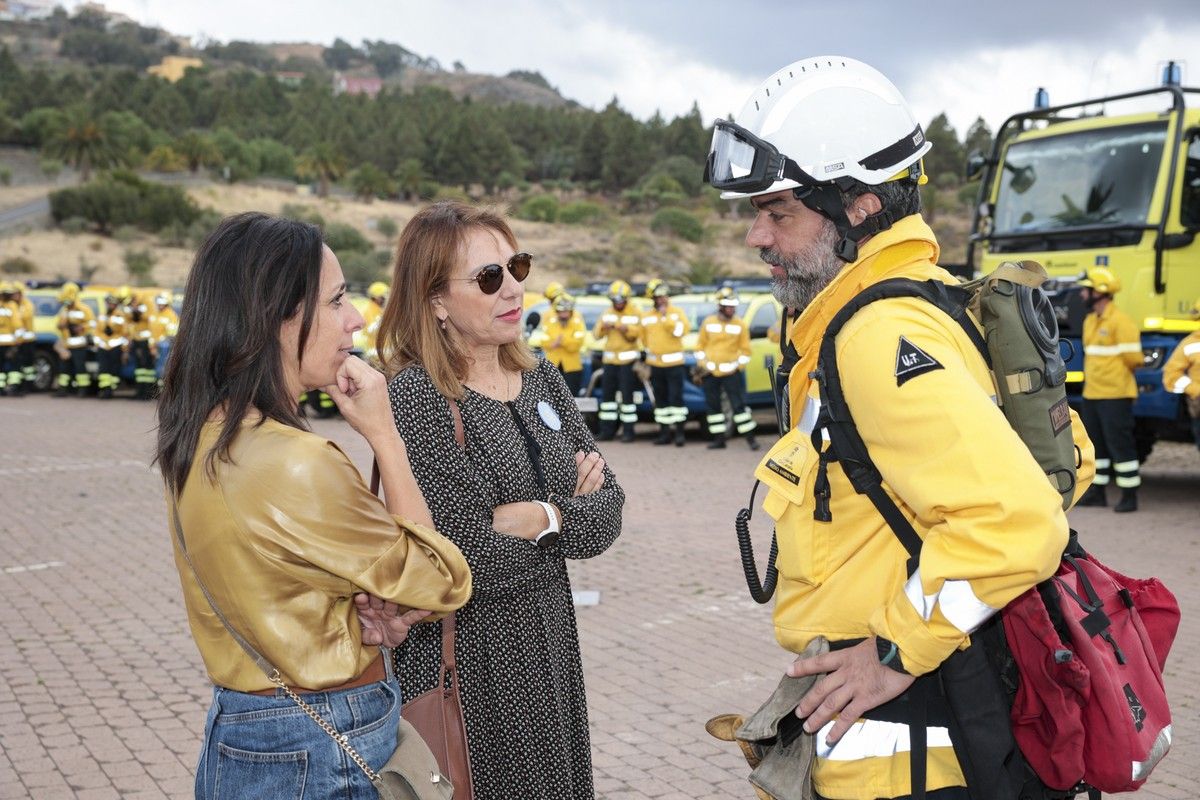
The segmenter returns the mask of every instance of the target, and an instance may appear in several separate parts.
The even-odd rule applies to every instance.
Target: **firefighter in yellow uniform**
[[[14,298],[13,284],[6,281],[0,281],[0,395],[16,396],[20,394],[22,378],[18,358],[18,348],[23,338],[21,324],[21,312]]]
[[[1163,383],[1167,391],[1183,395],[1191,420],[1192,431],[1197,447],[1200,447],[1200,329],[1186,336],[1176,347],[1163,368]],[[1191,312],[1192,319],[1200,320],[1200,298],[1193,305]]]
[[[634,441],[637,409],[634,399],[636,382],[633,367],[640,355],[641,318],[635,309],[629,307],[632,290],[628,283],[617,279],[610,284],[608,296],[613,306],[604,312],[594,326],[593,334],[596,339],[604,339],[602,383],[602,398],[599,408],[599,441],[613,441],[619,422],[623,427],[622,442]],[[621,399],[618,405],[618,390]]]
[[[1099,266],[1089,269],[1079,284],[1089,311],[1083,325],[1084,377],[1082,417],[1096,452],[1096,476],[1092,487],[1079,504],[1089,506],[1107,506],[1106,487],[1113,480],[1121,491],[1120,498],[1113,510],[1117,512],[1132,512],[1138,509],[1137,490],[1140,485],[1139,461],[1134,432],[1133,403],[1137,396],[1137,386],[1133,371],[1144,364],[1139,330],[1133,320],[1116,306],[1113,297],[1121,288],[1120,281],[1109,268]]]
[[[81,397],[88,393],[92,385],[91,377],[86,368],[86,358],[90,340],[95,329],[95,316],[91,309],[78,299],[80,287],[71,281],[62,286],[58,297],[61,307],[55,324],[59,332],[61,348],[67,352],[61,364],[55,397],[67,396],[69,388],[75,389]]]
[[[821,339],[833,316],[864,288],[889,277],[956,282],[936,264],[939,252],[934,235],[919,214],[919,161],[930,148],[899,91],[879,72],[851,58],[824,57],[789,65],[763,82],[733,122],[717,120],[705,177],[726,199],[748,198],[758,213],[745,239],[771,268],[775,298],[801,316],[786,332],[798,355],[787,386],[790,429],[768,453],[754,474],[769,489],[762,507],[776,521],[778,581],[774,614],[776,639],[788,650],[799,654],[819,635],[832,642],[831,653],[797,661],[787,669],[791,676],[825,673],[795,710],[816,737],[813,789],[823,798],[862,800],[909,797],[922,772],[926,791],[939,800],[967,800],[966,781],[951,744],[946,704],[936,671],[996,610],[1055,571],[1069,532],[1060,496],[998,408],[988,367],[959,324],[919,298],[893,298],[873,303],[853,316],[834,340],[845,399],[890,495],[924,543],[911,577],[906,568],[907,552],[870,500],[850,484],[839,461],[821,465],[817,450],[829,446],[815,425],[821,400],[814,372]]]
[[[704,374],[703,385],[707,406],[707,425],[712,438],[707,449],[725,449],[728,433],[722,395],[728,398],[736,433],[745,435],[747,444],[751,450],[757,450],[759,446],[753,434],[756,424],[746,403],[744,370],[751,357],[749,328],[746,322],[734,314],[741,301],[732,287],[724,286],[716,294],[718,311],[704,320],[700,327],[695,354],[696,362]]]
[[[154,298],[155,308],[150,317],[150,323],[152,338],[154,344],[156,384],[160,386],[164,371],[166,355],[169,351],[170,345],[178,330],[178,316],[171,305],[172,301],[171,293],[165,291],[160,293]]]
[[[366,348],[365,354],[367,362],[377,366],[379,362],[377,346],[377,338],[389,290],[389,285],[381,281],[376,281],[370,285],[367,292],[369,300],[363,312],[364,324],[363,330]]]
[[[120,292],[107,294],[105,298],[105,306],[95,320],[94,337],[98,366],[98,398],[103,399],[111,399],[119,386],[123,354],[128,350],[129,341],[128,332],[128,310],[121,297],[125,290]]]
[[[575,310],[575,298],[567,292],[559,292],[551,302],[554,313],[545,315],[541,322],[545,342],[543,349],[546,359],[559,369],[572,396],[578,397],[582,388],[582,363],[581,352],[587,333],[585,324]]]
[[[34,356],[36,333],[34,328],[35,318],[35,309],[33,304],[28,298],[24,297],[22,284],[14,281],[13,288],[13,295],[18,311],[18,329],[20,340],[18,347],[18,361],[20,365],[22,374],[22,390],[26,392],[35,391],[36,370],[34,364]]]
[[[133,364],[137,398],[147,400],[153,398],[157,385],[157,376],[155,366],[157,347],[154,337],[153,320],[150,305],[143,296],[133,292],[127,287],[122,287],[121,292],[126,311],[128,339],[127,352],[130,360]]]
[[[646,294],[654,304],[654,308],[642,316],[643,338],[647,362],[651,370],[651,385],[654,395],[654,416],[661,429],[654,445],[666,445],[672,442],[681,447],[685,445],[684,425],[688,416],[688,410],[683,401],[684,367],[683,337],[690,332],[691,327],[685,313],[670,302],[669,287],[662,279],[653,279],[647,283]]]

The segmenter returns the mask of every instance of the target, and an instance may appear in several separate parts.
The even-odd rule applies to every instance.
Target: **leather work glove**
[[[794,712],[801,699],[821,676],[814,675],[798,678],[784,676],[770,698],[747,721],[734,714],[721,715],[708,721],[705,729],[716,738],[726,741],[736,741],[752,770],[749,780],[755,788],[759,800],[814,800],[811,772],[815,754],[815,738],[801,729],[802,722]],[[799,655],[804,659],[828,652],[828,641],[819,636]],[[799,733],[785,744],[780,739],[783,730]]]

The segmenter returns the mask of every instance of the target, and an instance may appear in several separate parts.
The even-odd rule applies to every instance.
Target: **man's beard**
[[[772,293],[784,307],[798,311],[804,310],[846,265],[835,253],[835,248],[840,238],[835,226],[830,222],[826,221],[817,237],[790,257],[775,249],[760,248],[760,258],[767,263],[785,270],[786,276],[773,278]]]

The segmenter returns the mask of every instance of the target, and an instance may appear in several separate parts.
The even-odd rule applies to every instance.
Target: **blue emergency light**
[[[1034,109],[1044,109],[1049,107],[1050,105],[1048,92],[1043,87],[1039,87],[1035,93],[1034,104]]]

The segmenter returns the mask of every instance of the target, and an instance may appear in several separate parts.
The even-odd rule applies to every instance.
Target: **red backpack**
[[[1158,579],[1133,580],[1114,571],[1078,549],[1076,555],[1066,554],[1055,576],[1012,601],[1001,613],[1007,642],[1020,676],[1011,712],[1013,735],[1027,761],[1047,786],[1067,791],[1082,783],[1104,792],[1130,792],[1140,787],[1171,746],[1172,726],[1161,671],[1178,626],[1181,612],[1173,595]]]

